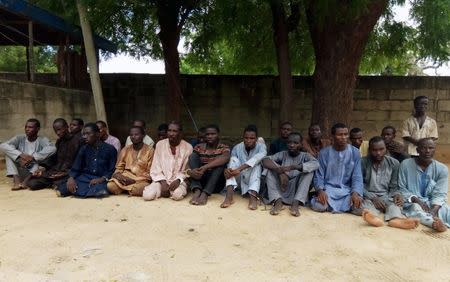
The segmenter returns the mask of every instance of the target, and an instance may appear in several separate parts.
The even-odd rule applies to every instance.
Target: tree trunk
[[[334,123],[341,122],[349,126],[351,122],[351,117],[353,106],[353,94],[361,58],[370,34],[381,15],[387,6],[388,0],[374,0],[369,2],[368,6],[361,15],[352,19],[342,20],[342,16],[349,8],[349,4],[340,3],[339,11],[324,17],[319,17],[315,1],[310,1],[306,8],[307,18],[316,58],[315,70],[313,76],[314,87],[313,92],[312,123],[319,124],[326,136]]]
[[[84,5],[81,0],[77,0],[77,7],[79,15],[81,27],[82,29],[83,39],[86,51],[87,62],[88,64],[92,90],[94,98],[94,102],[96,111],[97,119],[107,122],[107,118],[105,108],[98,68],[96,53],[96,50],[94,45],[93,36],[92,30],[87,17],[86,7]],[[70,82],[70,74],[68,78]]]
[[[283,4],[280,0],[271,0],[270,3],[273,21],[272,28],[273,26],[273,37],[276,50],[280,87],[280,103],[279,110],[280,114],[279,116],[280,122],[288,121],[292,121],[292,116],[293,86],[293,82],[289,54],[289,40],[288,36],[289,32],[288,27],[285,10]]]
[[[167,82],[168,92],[166,106],[166,117],[167,121],[175,120],[179,121],[181,113],[181,87],[179,66],[180,62],[178,50],[177,48],[179,43],[181,30],[178,25],[178,16],[180,9],[180,7],[173,4],[163,3],[158,5],[158,9],[157,13],[160,30],[159,37],[161,41],[163,52],[165,66],[166,84]]]

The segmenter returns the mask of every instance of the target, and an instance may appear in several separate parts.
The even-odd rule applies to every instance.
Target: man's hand
[[[280,184],[280,190],[283,192],[285,192],[288,184],[289,183],[289,179],[287,175],[283,173],[284,174],[279,174]]]
[[[193,169],[188,171],[188,175],[193,178],[197,180],[200,180],[202,177],[205,171],[204,169],[200,167],[200,168]]]
[[[417,203],[425,212],[430,213],[430,209],[427,204],[422,201],[416,197],[412,197],[411,200],[412,203]]]
[[[280,166],[276,168],[275,171],[276,173],[280,175],[290,171],[291,169],[291,167],[289,166]]]
[[[177,187],[178,188],[181,182],[179,179],[177,179],[171,183],[168,187],[169,192],[170,191],[174,191]]]
[[[351,198],[350,201],[350,205],[354,208],[358,209],[361,208],[362,203],[362,199],[358,193],[356,192],[352,192]]]
[[[395,194],[393,198],[394,204],[400,207],[402,207],[404,203],[403,197],[399,194]]]
[[[123,173],[116,172],[118,173],[114,173],[112,176],[112,178],[114,178],[119,181],[122,185],[126,185],[125,180],[122,174]]]
[[[104,182],[107,180],[103,177],[99,177],[101,178],[96,178],[91,180],[89,184],[91,186],[93,186]]]
[[[327,200],[328,202],[328,196],[326,192],[322,190],[319,190],[317,197],[318,202],[322,204],[323,205],[327,206],[328,205]]]
[[[39,169],[35,171],[32,175],[37,178],[42,177],[43,174],[45,170],[45,168],[39,168]]]
[[[227,168],[226,170],[225,168],[224,174],[227,180],[228,179],[232,177],[236,176],[240,174],[240,170],[239,169],[235,169]]]
[[[376,196],[372,200],[371,198],[373,205],[374,203],[375,208],[376,208],[381,211],[385,212],[386,208],[386,206],[382,198]]]
[[[69,177],[69,179],[67,181],[67,189],[73,194],[75,193],[77,189],[77,185],[75,180],[73,179],[75,178]]]
[[[20,165],[21,167],[25,167],[34,159],[33,156],[26,154],[22,154],[19,156],[20,160],[19,158]]]

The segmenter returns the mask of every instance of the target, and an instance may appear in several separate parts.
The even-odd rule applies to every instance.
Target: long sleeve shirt
[[[405,199],[410,201],[411,197],[414,196],[426,203],[431,207],[433,205],[437,205],[441,206],[447,204],[448,182],[448,170],[447,166],[435,160],[424,170],[419,166],[417,164],[415,159],[411,158],[403,161],[400,165],[398,182],[399,188]]]
[[[174,181],[178,179],[183,182],[186,177],[185,172],[189,157],[193,151],[193,149],[191,145],[182,139],[180,143],[176,148],[175,153],[173,155],[170,146],[169,139],[163,139],[156,144],[153,160],[150,171],[150,175],[153,182],[158,182],[164,180],[169,184]]]
[[[392,196],[396,194],[400,194],[398,187],[398,176],[399,162],[395,159],[389,156],[385,156],[376,170],[370,157],[366,157],[362,158],[361,163],[362,172],[364,184],[364,197],[371,199],[381,196]]]
[[[0,144],[0,150],[4,152],[7,156],[14,160],[18,159],[18,158],[22,153],[26,153],[26,147],[27,137],[24,133],[20,135],[17,135],[12,138],[4,143]],[[33,156],[34,160],[38,162],[44,160],[52,155],[56,152],[56,148],[54,144],[46,137],[38,136],[34,142],[36,142],[35,149],[31,154]]]

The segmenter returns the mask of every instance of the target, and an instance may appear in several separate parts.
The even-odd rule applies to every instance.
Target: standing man
[[[403,196],[406,200],[404,207],[404,211],[407,216],[419,218],[421,223],[439,232],[445,232],[450,225],[450,209],[447,196],[448,192],[448,170],[447,166],[433,159],[435,151],[435,144],[433,138],[425,138],[417,141],[417,146],[418,157],[404,160],[400,165],[399,176],[399,188],[403,194]]]
[[[262,171],[261,161],[267,154],[266,148],[265,144],[258,142],[258,138],[257,127],[254,125],[248,125],[244,130],[243,141],[235,146],[234,147],[231,153],[231,158],[227,169],[225,169],[224,173],[226,180],[226,196],[223,203],[221,205],[222,208],[226,208],[233,204],[233,195],[238,186],[239,186],[243,195],[248,194],[249,198],[248,208],[256,211],[259,198],[258,194],[260,187],[261,169]]]
[[[41,164],[40,168],[35,172],[34,172],[32,177],[26,182],[26,186],[32,190],[36,190],[50,187],[54,184],[57,185],[63,181],[67,181],[68,174],[74,162],[80,147],[80,135],[74,135],[69,132],[69,127],[65,119],[59,118],[53,122],[53,129],[58,138],[56,142],[56,154],[52,156],[53,161],[48,165]]]
[[[350,141],[353,146],[357,148],[360,152],[360,156],[363,157],[367,156],[368,152],[368,142],[367,140],[363,140],[363,133],[362,129],[358,128],[352,128],[350,132]]]
[[[333,125],[331,132],[333,140],[333,145],[322,149],[319,154],[319,160],[320,168],[315,172],[314,181],[314,185],[318,194],[311,201],[311,206],[313,210],[320,212],[329,211],[335,213],[346,212],[350,212],[361,215],[361,211],[363,192],[363,184],[360,153],[358,149],[348,143],[349,132],[347,126],[341,123]]]
[[[425,96],[419,96],[414,99],[414,114],[407,119],[403,123],[402,132],[402,136],[406,146],[407,146],[407,152],[409,155],[417,157],[418,155],[417,146],[420,139],[425,138],[432,138],[435,142],[438,138],[438,131],[436,121],[430,117],[426,115],[426,112],[428,104],[428,98]]]
[[[129,134],[132,144],[125,146],[122,150],[118,158],[115,171],[107,186],[108,191],[112,194],[118,195],[126,191],[132,196],[142,196],[144,188],[150,183],[151,179],[149,174],[154,152],[153,146],[148,145],[143,142],[145,134],[145,132],[143,128],[139,126],[134,126],[129,129]]]
[[[331,145],[331,140],[322,138],[321,128],[318,124],[314,124],[309,127],[308,132],[308,136],[303,139],[303,149],[317,159],[319,154],[320,150],[326,147],[327,146]]]
[[[101,141],[113,146],[116,150],[118,154],[119,153],[121,149],[121,144],[118,138],[115,137],[109,134],[107,124],[103,121],[97,121],[96,124],[100,131],[100,137]]]
[[[390,156],[396,159],[400,162],[410,157],[405,151],[405,145],[395,140],[396,134],[396,129],[391,126],[387,126],[382,129],[381,136],[383,139],[386,145],[387,152],[386,153],[387,156]]]
[[[290,205],[290,214],[297,217],[300,216],[299,207],[300,204],[305,205],[307,199],[310,186],[314,173],[314,171],[318,169],[319,165],[318,161],[308,153],[301,152],[302,146],[302,137],[300,133],[295,132],[289,134],[287,142],[288,150],[279,152],[263,160],[263,166],[269,170],[266,180],[268,191],[269,201],[274,204],[269,214],[276,215],[283,209],[283,203]]]
[[[131,126],[134,127],[142,127],[144,131],[145,136],[143,140],[144,144],[151,145],[149,146],[154,147],[154,142],[152,138],[146,134],[145,133],[146,128],[146,124],[144,120],[134,120]],[[128,136],[126,140],[125,146],[131,145],[132,144],[131,137],[132,136]]]
[[[22,182],[31,176],[38,168],[38,163],[44,161],[56,152],[56,147],[51,143],[47,137],[37,136],[40,129],[40,122],[36,119],[32,118],[27,120],[25,127],[25,134],[17,135],[4,143],[0,144],[0,149],[5,155],[6,168],[8,177],[13,177],[14,183],[12,189],[13,191],[23,189],[25,188]]]
[[[194,193],[190,203],[194,205],[205,205],[209,196],[213,193],[218,193],[222,191],[225,185],[224,170],[230,159],[230,150],[227,145],[220,143],[219,134],[220,131],[217,125],[209,125],[205,127],[205,143],[198,144],[189,158],[189,169],[187,173],[190,177],[190,185],[191,189]]]
[[[168,126],[168,138],[162,140],[157,143],[152,164],[150,171],[150,175],[152,182],[150,185],[146,186],[143,192],[143,196],[144,200],[154,200],[161,197],[170,198],[177,201],[182,199],[187,195],[186,170],[189,157],[192,153],[193,149],[191,145],[182,139],[182,127],[180,123],[175,121],[171,121]]]
[[[117,156],[117,152],[114,147],[104,142],[100,138],[100,132],[98,126],[93,123],[87,123],[83,129],[83,136],[87,144],[80,148],[74,163],[70,171],[68,180],[60,183],[57,192],[58,196],[64,197],[72,195],[83,198],[92,197],[101,197],[108,196],[107,183],[113,174]]]
[[[377,227],[384,226],[384,221],[378,217],[380,212],[384,213],[384,220],[387,221],[389,226],[404,229],[412,229],[417,227],[419,222],[417,219],[406,219],[402,212],[403,198],[397,186],[399,162],[395,159],[386,155],[386,147],[382,138],[378,136],[369,139],[369,156],[362,158],[361,162],[364,185],[363,219],[371,225]]]
[[[293,128],[292,124],[289,122],[284,122],[280,124],[279,133],[279,138],[275,139],[270,145],[269,151],[269,155],[272,155],[277,153],[283,151],[287,150],[287,140],[290,133],[292,132]]]

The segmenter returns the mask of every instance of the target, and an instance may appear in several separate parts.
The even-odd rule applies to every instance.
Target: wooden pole
[[[30,21],[28,23],[28,35],[29,41],[27,57],[28,61],[28,65],[29,79],[32,83],[33,82],[35,81],[35,76],[34,71],[35,73],[34,60],[34,51],[33,53],[34,48],[33,29],[33,23],[34,22]]]
[[[94,44],[92,30],[89,21],[88,21],[86,8],[81,0],[77,0],[77,7],[81,25],[86,55],[89,71],[92,90],[94,98],[94,102],[96,110],[97,120],[102,120],[107,122],[107,119],[104,102],[99,74],[97,61],[96,54],[96,50]]]

